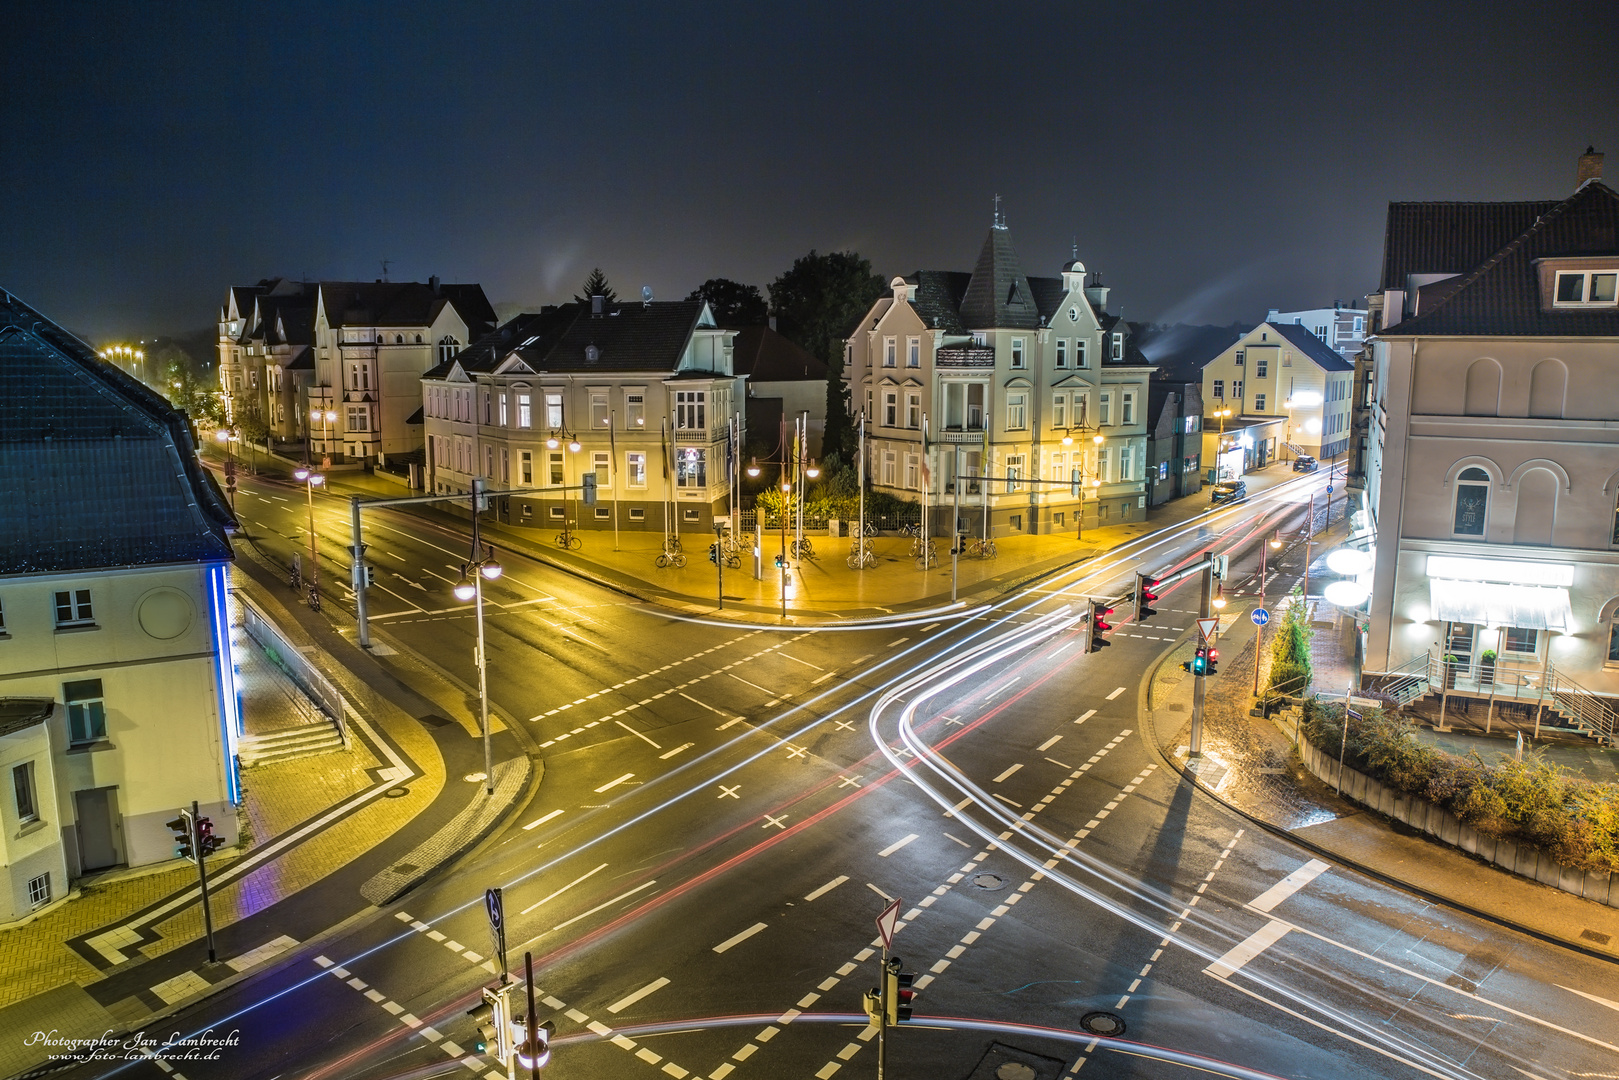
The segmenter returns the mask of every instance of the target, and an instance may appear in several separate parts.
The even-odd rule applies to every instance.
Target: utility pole
[[[951,535],[952,551],[952,579],[951,600],[954,604],[957,599],[957,585],[958,567],[961,543],[960,514],[960,490],[962,485],[961,470],[962,453],[959,442],[955,447],[953,488],[954,498]]]
[[[371,646],[368,622],[367,585],[363,555],[365,547],[362,542],[361,509],[360,496],[351,496],[351,552],[352,556],[351,571],[355,598],[358,635],[358,643],[361,648],[369,650]]]
[[[1189,757],[1195,758],[1201,756],[1202,726],[1206,676],[1194,673],[1193,706],[1190,733]],[[1212,557],[1205,562],[1202,572],[1200,607],[1200,619],[1210,618],[1213,592],[1213,562]]]

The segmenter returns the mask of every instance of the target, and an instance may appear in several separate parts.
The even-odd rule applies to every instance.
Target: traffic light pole
[[[192,845],[199,871],[201,904],[203,912],[208,956],[208,962],[212,964],[217,963],[212,924],[205,862],[206,858],[198,824],[200,820],[200,810],[198,802],[193,801],[191,811],[189,825],[192,836]]]
[[[877,1080],[885,1080],[886,1068],[886,1043],[887,1017],[889,1010],[888,950],[885,946],[881,955],[880,980],[879,984],[880,996],[878,1031]]]
[[[1189,756],[1194,758],[1201,756],[1202,728],[1206,681],[1206,676],[1200,673],[1194,673],[1194,681]],[[1202,572],[1200,607],[1200,618],[1209,618],[1211,614],[1214,575],[1212,559],[1206,560]]]

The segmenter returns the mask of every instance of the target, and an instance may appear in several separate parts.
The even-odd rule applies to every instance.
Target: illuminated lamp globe
[[[1103,444],[1105,440],[1103,435],[1098,434],[1093,437],[1093,442],[1098,445]]]
[[[480,567],[480,572],[484,578],[492,581],[497,579],[503,574],[503,567],[496,561],[490,560]]]
[[[229,433],[224,429],[218,429],[215,434],[215,436],[218,441],[225,442],[229,440]]]
[[[1227,602],[1222,593],[1213,598],[1211,605],[1217,609],[1225,609]]]
[[[1273,535],[1269,541],[1269,547],[1273,550],[1277,550],[1281,548],[1283,542],[1278,535]]]
[[[760,469],[756,457],[751,459],[750,464],[747,466],[745,471],[750,478],[757,478],[760,474]]]
[[[458,600],[465,601],[472,600],[476,594],[476,587],[474,583],[464,578],[453,587],[453,592]]]
[[[820,474],[820,469],[812,460],[806,468],[806,475],[811,479],[817,478]]]
[[[1355,608],[1363,604],[1370,594],[1370,590],[1357,582],[1348,580],[1341,580],[1330,583],[1323,591],[1324,598],[1330,603],[1342,608]]]
[[[304,468],[299,468],[294,471],[294,478],[301,482],[307,480],[312,475],[311,470]]]
[[[554,436],[547,439],[546,444],[549,449],[555,449],[558,447],[559,443],[558,439]]]
[[[1071,446],[1073,442],[1072,435],[1065,433],[1061,440],[1063,446]]]
[[[581,450],[581,444],[576,437],[569,442],[569,450],[576,453]]]
[[[1348,548],[1340,548],[1330,553],[1326,559],[1328,567],[1336,573],[1348,576],[1361,574],[1372,568],[1373,561],[1369,553],[1358,549]]]
[[[325,477],[320,474],[313,474],[308,477],[308,482],[310,485],[317,486],[323,484]]]

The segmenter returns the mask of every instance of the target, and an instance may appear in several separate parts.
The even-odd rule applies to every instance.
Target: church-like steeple
[[[1011,242],[1010,235],[997,204],[996,219],[990,230],[960,304],[960,316],[966,329],[1036,329],[1039,325],[1039,315],[1035,299]]]

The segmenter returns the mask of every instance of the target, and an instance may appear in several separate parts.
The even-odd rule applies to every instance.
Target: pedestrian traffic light
[[[1135,597],[1136,621],[1141,623],[1158,612],[1151,605],[1158,600],[1160,594],[1156,591],[1159,585],[1159,580],[1137,572]]]
[[[595,506],[598,499],[598,478],[594,472],[589,472],[582,477],[583,493],[583,501],[586,506]]]
[[[1208,674],[1207,649],[1200,645],[1196,650],[1189,669],[1193,674],[1201,677]]]
[[[1212,647],[1205,648],[1205,674],[1208,676],[1213,676],[1217,674],[1217,670],[1218,650]]]
[[[194,846],[193,821],[188,811],[182,810],[177,818],[165,823],[165,826],[174,832],[175,856],[195,861]]]
[[[708,551],[708,561],[718,566],[721,559],[721,544],[717,541],[710,544]]]
[[[880,988],[872,988],[863,995],[863,1004],[870,1025],[879,1028],[883,1027],[885,1023],[885,1009],[882,1002],[882,992]]]
[[[892,957],[887,962],[884,972],[884,1009],[886,1022],[890,1027],[911,1019],[916,991],[912,988],[915,977],[914,973],[901,971],[904,962],[898,957]]]
[[[1115,610],[1102,601],[1091,601],[1091,623],[1088,652],[1094,653],[1112,644],[1103,635],[1113,629],[1112,625],[1105,618]]]

